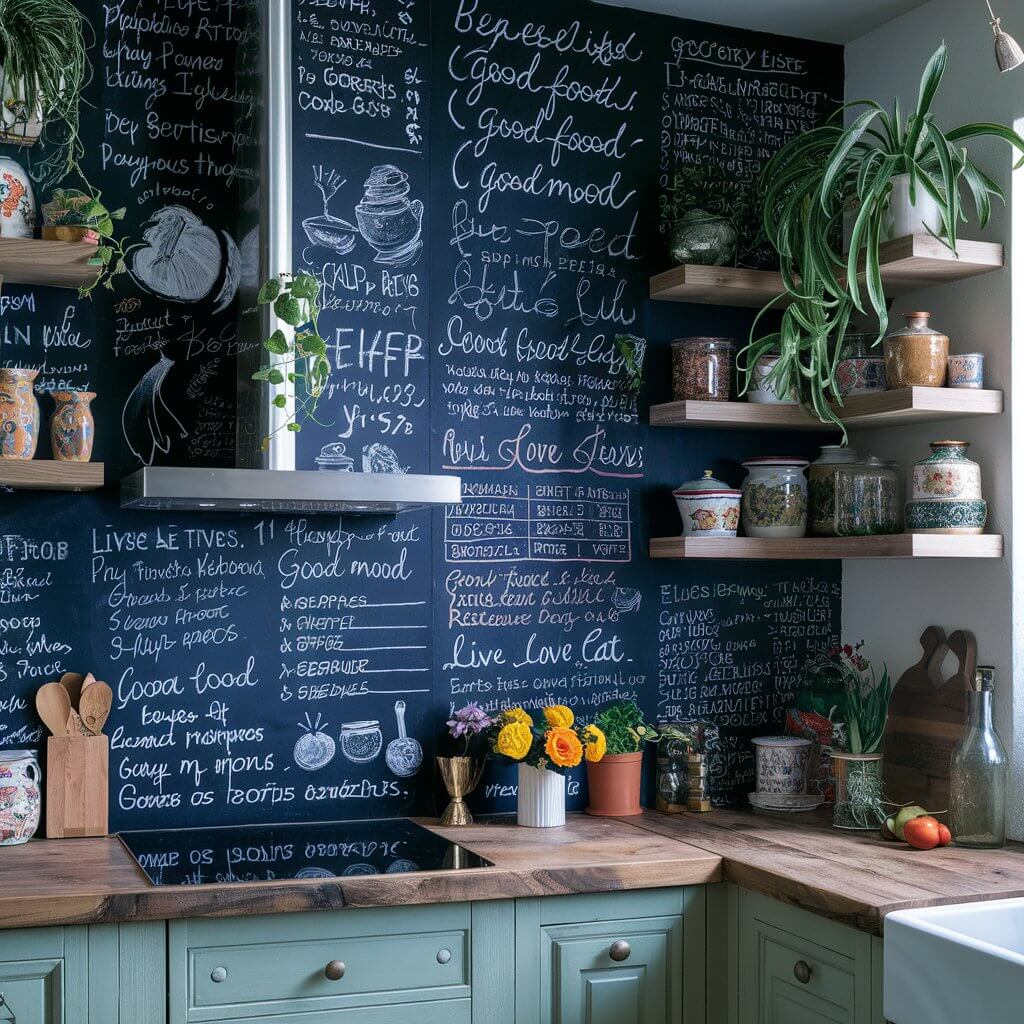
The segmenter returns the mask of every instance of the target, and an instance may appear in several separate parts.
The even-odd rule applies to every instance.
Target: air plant
[[[884,223],[897,176],[907,175],[911,203],[925,193],[939,205],[942,221],[941,241],[956,252],[958,224],[969,220],[964,193],[969,193],[980,228],[990,220],[993,198],[1006,202],[1002,188],[972,161],[964,142],[983,137],[1001,138],[1024,157],[1024,139],[1010,128],[987,122],[967,124],[944,133],[931,109],[948,61],[945,43],[931,57],[922,76],[916,110],[904,121],[898,99],[890,112],[871,99],[845,105],[827,124],[795,137],[774,156],[762,173],[764,226],[771,244],[779,252],[785,293],[761,310],[738,362],[748,388],[759,357],[776,352],[780,357],[770,375],[776,393],[787,394],[794,388],[823,422],[841,423],[832,403],[842,405],[836,375],[843,339],[854,315],[873,313],[879,323],[878,342],[888,327],[888,308],[882,279],[880,249],[885,239]],[[788,300],[779,330],[759,337],[761,319],[783,299]],[[848,254],[842,253],[843,220],[851,212],[853,221]],[[846,111],[860,111],[848,126],[844,126]]]

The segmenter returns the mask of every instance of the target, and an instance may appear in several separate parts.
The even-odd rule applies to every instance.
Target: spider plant
[[[79,132],[79,106],[81,94],[90,74],[85,33],[86,19],[68,0],[0,0],[0,97],[3,101],[0,140],[28,144],[34,141],[27,127],[37,118],[43,121],[43,143],[55,149],[33,168],[33,178],[45,185],[59,181],[76,166],[83,153]]]
[[[993,198],[1006,202],[1002,188],[972,160],[964,143],[985,136],[1004,140],[1024,158],[1024,139],[1011,129],[995,123],[972,123],[944,132],[930,110],[947,65],[948,50],[943,43],[930,59],[922,76],[916,110],[904,121],[898,99],[890,112],[871,99],[846,104],[824,125],[791,139],[770,161],[762,173],[764,227],[771,243],[779,254],[785,293],[761,310],[739,362],[747,389],[758,357],[775,351],[781,356],[771,375],[777,393],[786,394],[793,386],[823,422],[840,422],[832,403],[842,404],[835,375],[845,334],[855,314],[873,314],[879,323],[878,342],[888,327],[888,310],[882,279],[880,250],[885,239],[884,224],[897,177],[906,174],[911,204],[925,193],[939,205],[942,223],[941,241],[956,252],[958,224],[969,220],[964,194],[968,192],[981,229],[990,219]],[[788,299],[779,330],[758,338],[762,318],[783,299]],[[847,255],[843,251],[843,221],[848,212],[853,222]],[[849,110],[857,114],[845,125]]]

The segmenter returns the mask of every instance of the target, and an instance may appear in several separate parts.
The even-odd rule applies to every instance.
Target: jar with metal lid
[[[888,535],[900,532],[899,504],[900,500],[898,477],[890,465],[874,456],[868,456],[863,461],[842,467],[835,473],[836,509],[836,533],[840,536]]]
[[[836,536],[836,489],[835,474],[840,467],[858,462],[861,456],[853,449],[839,445],[826,445],[821,448],[821,454],[810,466],[808,471],[809,489],[809,531],[812,536]]]
[[[914,312],[905,314],[906,326],[894,329],[885,337],[884,352],[887,388],[897,389],[915,386],[940,387],[945,386],[950,342],[949,337],[932,328],[929,323],[931,314],[927,312]]]
[[[729,401],[731,396],[736,344],[732,338],[690,337],[678,339],[672,343],[673,398],[678,401],[690,400],[703,401]]]

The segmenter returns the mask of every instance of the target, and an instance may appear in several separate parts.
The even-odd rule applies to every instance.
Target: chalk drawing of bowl
[[[306,235],[312,244],[331,249],[341,256],[351,252],[355,245],[358,229],[350,223],[342,219],[327,215],[321,215],[303,220],[302,225]]]

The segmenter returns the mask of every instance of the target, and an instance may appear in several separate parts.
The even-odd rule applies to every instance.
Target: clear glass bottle
[[[975,688],[967,692],[967,722],[964,736],[953,754],[951,762],[950,823],[954,842],[959,846],[983,849],[1001,848],[1005,843],[1006,800],[1008,780],[1008,757],[992,725],[992,695],[995,672],[991,667],[984,666],[977,669]]]

